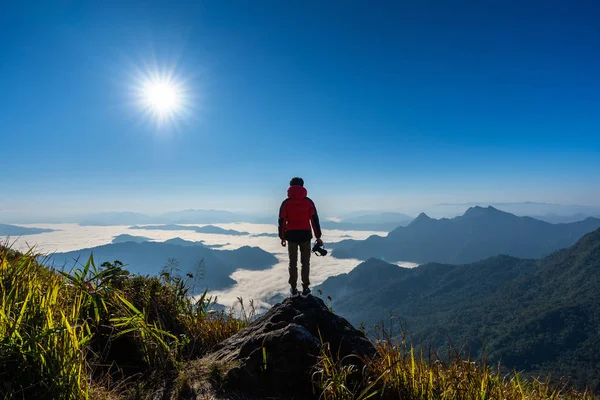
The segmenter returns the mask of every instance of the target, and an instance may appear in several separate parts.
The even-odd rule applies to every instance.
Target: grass
[[[76,399],[125,397],[144,398],[138,393],[161,385],[173,377],[186,361],[201,356],[213,346],[243,328],[247,323],[247,319],[233,318],[230,313],[213,311],[214,301],[205,294],[195,299],[189,295],[189,286],[185,280],[166,270],[159,278],[130,275],[123,264],[117,261],[96,266],[93,257],[68,273],[47,268],[32,251],[22,254],[0,245],[0,398],[47,398]]]
[[[479,363],[468,359],[462,359],[458,352],[454,352],[446,362],[437,356],[425,357],[423,351],[417,351],[403,339],[395,340],[388,337],[376,342],[377,355],[371,359],[353,363],[352,357],[339,360],[331,351],[327,345],[323,346],[313,375],[316,387],[324,400],[345,400],[354,399],[365,400],[371,398],[391,400],[401,399],[478,400],[544,400],[573,399],[590,400],[598,398],[592,393],[577,391],[566,384],[558,385],[552,384],[549,379],[523,379],[519,373],[502,374],[500,367],[492,368],[484,362]],[[357,370],[356,364],[365,365],[362,370]]]
[[[35,252],[21,254],[0,245],[0,397],[7,399],[137,399],[150,398],[161,390],[185,397],[204,392],[209,398],[225,389],[227,365],[207,364],[200,358],[215,345],[246,326],[253,313],[246,313],[243,301],[239,299],[242,317],[226,312],[214,312],[214,300],[205,294],[196,298],[190,296],[190,277],[180,278],[173,269],[167,269],[158,277],[131,275],[123,264],[117,261],[96,266],[93,256],[68,273],[46,267]],[[385,337],[376,342],[377,355],[368,361],[350,357],[340,360],[326,342],[317,361],[313,377],[315,395],[324,400],[411,399],[504,399],[508,400],[593,399],[593,394],[573,390],[567,385],[555,385],[546,380],[524,379],[517,373],[503,374],[500,369],[454,355],[449,360],[436,357],[426,357],[402,339],[398,341]],[[262,352],[265,365],[268,354]]]

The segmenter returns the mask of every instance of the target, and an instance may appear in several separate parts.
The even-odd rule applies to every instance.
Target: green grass
[[[123,264],[117,261],[96,266],[92,257],[68,273],[47,268],[32,251],[23,255],[0,245],[0,398],[12,399],[144,399],[167,387],[174,398],[203,391],[210,397],[226,388],[225,366],[203,363],[201,357],[215,345],[246,326],[251,317],[235,318],[231,312],[213,312],[213,299],[205,294],[196,298],[190,296],[189,282],[170,271],[165,271],[158,277],[131,275]],[[403,340],[397,342],[387,338],[376,342],[377,356],[370,360],[361,360],[367,367],[359,368],[352,358],[338,359],[327,344],[323,345],[313,376],[315,395],[325,400],[408,399],[504,399],[508,400],[569,399],[592,399],[594,395],[534,379],[522,379],[518,373],[502,374],[500,369],[462,359],[456,354],[447,361],[434,357],[426,357]],[[239,298],[242,311],[245,304]]]
[[[0,246],[0,398],[56,398],[65,399],[110,398],[109,393],[143,397],[135,394],[141,386],[143,390],[160,385],[177,374],[185,361],[201,356],[213,346],[241,329],[247,324],[247,320],[234,318],[228,312],[212,312],[213,300],[205,294],[194,300],[191,296],[185,280],[166,271],[159,278],[130,275],[121,262],[105,263],[97,268],[92,257],[69,273],[54,270],[37,261],[40,257],[32,252],[22,254]],[[126,382],[141,382],[134,388]]]
[[[560,385],[551,384],[549,380],[523,379],[519,373],[502,374],[500,366],[493,368],[482,362],[475,362],[469,359],[462,359],[456,351],[447,362],[436,356],[425,357],[423,351],[417,351],[403,339],[397,341],[387,338],[376,342],[377,355],[373,359],[363,360],[359,363],[354,362],[352,357],[340,360],[336,358],[327,345],[323,346],[313,375],[316,388],[322,393],[321,398],[325,400],[345,400],[356,399],[365,400],[371,398],[391,400],[401,399],[478,400],[504,400],[597,399],[593,393],[577,391],[566,384]],[[364,365],[361,371],[354,365]]]

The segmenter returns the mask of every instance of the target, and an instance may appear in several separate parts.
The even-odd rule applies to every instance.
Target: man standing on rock
[[[284,200],[280,208],[279,217],[279,236],[282,246],[286,248],[286,240],[287,242],[289,257],[289,283],[291,287],[290,292],[293,296],[298,294],[297,286],[298,274],[298,249],[300,249],[301,269],[301,277],[303,288],[302,295],[307,296],[311,291],[309,287],[310,283],[309,277],[310,267],[311,243],[312,236],[311,225],[320,247],[324,244],[321,239],[321,231],[318,214],[314,203],[311,199],[307,197],[307,191],[304,187],[304,182],[302,178],[296,177],[290,180],[290,186],[288,190],[288,198]]]

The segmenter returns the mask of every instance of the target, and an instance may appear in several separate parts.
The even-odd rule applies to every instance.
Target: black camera
[[[318,256],[326,256],[328,253],[329,252],[325,249],[317,242],[313,247],[312,250],[313,253]]]

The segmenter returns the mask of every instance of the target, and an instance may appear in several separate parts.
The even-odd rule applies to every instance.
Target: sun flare
[[[168,81],[150,81],[146,83],[143,91],[144,95],[144,100],[149,108],[150,108],[160,115],[164,115],[172,113],[181,107],[181,94],[177,85]]]
[[[177,124],[184,115],[189,115],[190,101],[190,97],[189,92],[184,80],[175,76],[173,72],[165,73],[161,73],[156,69],[147,71],[138,71],[135,81],[135,90],[136,102],[145,114],[148,119],[155,122],[159,127],[168,124]]]

